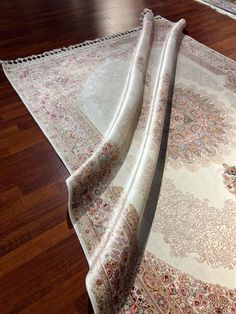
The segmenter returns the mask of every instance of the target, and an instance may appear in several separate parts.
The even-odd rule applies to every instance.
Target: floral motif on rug
[[[133,205],[129,204],[120,214],[120,218],[115,227],[115,231],[110,232],[109,241],[108,245],[104,246],[104,252],[98,256],[95,267],[96,273],[91,273],[87,276],[94,277],[92,290],[100,313],[118,313],[120,309],[120,305],[126,302],[126,297],[129,293],[134,270],[135,270],[135,265],[138,258],[137,234],[139,217]],[[133,268],[129,266],[133,264]]]
[[[200,263],[206,263],[214,268],[221,267],[228,269],[234,269],[236,266],[235,246],[236,240],[236,234],[235,230],[236,220],[235,210],[236,202],[229,200],[225,201],[223,208],[217,208],[209,205],[209,200],[201,200],[189,193],[183,193],[175,187],[171,179],[166,178],[163,182],[162,192],[159,200],[157,209],[152,228],[153,231],[158,232],[162,234],[166,243],[170,246],[172,256],[177,257],[185,257],[191,254],[195,255],[194,259]]]
[[[235,195],[236,195],[236,166],[229,165],[225,163],[223,165],[225,170],[223,174],[223,177],[225,186],[229,191],[231,193]]]
[[[195,170],[201,166],[208,166],[213,162],[219,162],[227,152],[230,143],[233,143],[235,139],[236,127],[233,119],[226,110],[221,102],[212,95],[210,95],[203,90],[198,90],[193,87],[189,87],[182,84],[175,87],[172,109],[168,148],[167,154],[168,160],[174,168],[185,167],[189,170]]]
[[[236,289],[228,289],[218,285],[212,284],[198,280],[187,274],[180,271],[164,262],[149,252],[145,251],[134,286],[124,307],[121,312],[122,314],[135,313],[151,314],[164,313],[168,314],[172,313],[181,314],[207,313],[224,314],[236,313]]]

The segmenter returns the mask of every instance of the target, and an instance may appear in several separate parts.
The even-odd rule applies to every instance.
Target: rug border
[[[24,105],[30,114],[33,118],[37,125],[40,129],[46,138],[47,140],[52,146],[58,156],[61,160],[64,165],[68,171],[70,175],[74,172],[70,167],[66,160],[64,158],[59,151],[55,144],[52,140],[48,135],[48,133],[41,123],[40,124],[39,119],[33,111],[31,110],[27,100],[23,98],[20,94],[20,90],[13,82],[6,71],[7,70],[4,66],[4,64],[3,63],[2,68],[4,73],[6,77],[10,83],[13,88],[16,92],[21,101]]]

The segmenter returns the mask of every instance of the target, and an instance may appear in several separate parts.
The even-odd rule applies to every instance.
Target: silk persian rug
[[[236,313],[236,307],[236,69],[235,62],[183,35],[184,20],[174,23],[158,16],[154,17],[151,11],[145,9],[140,27],[120,34],[25,58],[3,62],[4,72],[24,103],[47,137],[71,174],[67,180],[70,218],[81,243],[90,267],[86,280],[86,285],[95,313]]]
[[[198,0],[196,1],[204,3],[217,10],[219,12],[228,15],[233,18],[236,19],[236,0]]]

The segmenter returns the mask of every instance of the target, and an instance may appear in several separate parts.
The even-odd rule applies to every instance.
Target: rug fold
[[[123,183],[126,193],[117,198],[108,221],[109,229],[104,233],[100,242],[88,260],[90,265],[90,270],[87,276],[86,285],[92,300],[94,308],[99,309],[107,313],[118,312],[128,295],[135,269],[141,253],[139,243],[144,241],[143,236],[139,231],[139,227],[142,223],[143,214],[159,155],[166,109],[173,90],[178,49],[182,38],[182,31],[186,22],[182,20],[170,27],[161,51],[160,60],[155,61],[155,70],[152,87],[147,89],[150,96],[150,106],[147,118],[141,134],[139,134],[139,149],[129,170],[129,175]],[[69,193],[69,209],[71,220],[77,222],[77,213],[86,208],[96,207],[96,200],[88,195],[94,195],[97,188],[101,191],[100,198],[116,183],[112,182],[119,179],[119,169],[130,156],[130,149],[134,135],[140,116],[144,100],[144,83],[147,73],[151,50],[153,43],[154,21],[152,12],[145,11],[142,30],[134,54],[123,93],[114,121],[106,135],[103,143],[81,168],[72,175],[67,181]],[[150,158],[151,151],[153,163],[150,177],[146,184],[142,199],[134,209],[130,200],[137,199],[139,182],[146,172],[145,166]],[[109,266],[113,264],[113,275],[109,277]],[[116,264],[112,263],[114,256],[114,247],[117,255]],[[101,282],[99,294],[97,290],[97,282]],[[153,145],[153,134],[155,134],[155,145]],[[121,132],[122,128],[126,132]]]

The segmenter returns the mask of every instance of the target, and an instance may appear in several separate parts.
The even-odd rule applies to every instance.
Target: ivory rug
[[[228,15],[233,18],[236,19],[236,0],[196,0],[198,1],[206,4],[210,6],[215,9],[221,13]]]
[[[236,63],[182,34],[185,23],[184,19],[174,24],[159,16],[154,17],[151,11],[145,9],[140,27],[124,33],[18,60],[3,62],[3,68],[7,77],[61,158],[71,174],[67,181],[69,193],[69,211],[73,225],[82,245],[90,267],[86,282],[87,288],[95,313],[236,313],[236,92]]]

